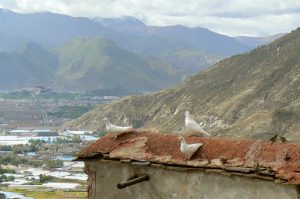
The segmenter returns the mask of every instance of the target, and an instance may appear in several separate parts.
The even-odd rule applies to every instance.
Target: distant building
[[[48,136],[46,137],[51,136],[58,136],[58,132],[50,130],[33,130],[32,133],[37,136]]]
[[[9,131],[10,134],[24,136],[58,136],[58,132],[50,130],[30,130],[16,129],[18,130],[13,130]]]
[[[37,86],[22,88],[21,90],[31,92],[37,94],[52,93],[53,91],[50,87],[46,87],[41,85],[37,85]]]
[[[185,137],[188,143],[200,142],[204,144],[190,160],[186,163],[184,155],[180,153],[178,135],[166,135],[149,132],[138,132],[122,135],[115,139],[110,135],[103,137],[80,152],[77,157],[85,162],[85,170],[88,175],[88,195],[90,199],[107,198],[120,198],[125,199],[138,198],[142,199],[149,198],[173,198],[184,199],[188,198],[231,199],[241,199],[245,198],[262,199],[270,198],[275,199],[299,199],[300,172],[300,145],[287,143],[277,143],[269,141],[235,140],[212,137],[206,138],[202,137]]]
[[[92,133],[94,133],[93,131],[79,130],[67,130],[63,132],[62,131],[62,135],[68,136],[77,135],[94,134]]]
[[[26,134],[31,133],[31,130],[17,129],[9,131],[9,133],[14,134]]]
[[[38,94],[52,93],[53,91],[51,88],[43,86],[35,86],[35,93]]]

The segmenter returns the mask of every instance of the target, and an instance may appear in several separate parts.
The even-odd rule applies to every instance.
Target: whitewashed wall
[[[205,173],[198,170],[170,170],[165,168],[150,166],[146,166],[132,165],[128,163],[123,163],[112,161],[103,162],[99,160],[93,161],[86,161],[86,171],[89,175],[89,199],[111,198],[120,199],[152,199],[159,198],[166,199],[170,198],[175,199],[246,199],[298,199],[297,186],[291,185],[276,184],[272,182],[245,177],[230,176],[226,176],[214,173]],[[117,189],[117,184],[123,180],[134,174],[149,174],[150,180],[121,189]]]

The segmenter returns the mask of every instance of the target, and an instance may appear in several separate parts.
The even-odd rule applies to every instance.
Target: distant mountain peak
[[[141,25],[142,24],[143,25],[145,24],[138,19],[134,17],[130,16],[123,16],[118,19],[125,21],[123,22],[128,22]]]
[[[123,17],[115,18],[105,18],[97,17],[92,19],[92,20],[97,22],[101,24],[101,25],[108,26],[128,25],[133,26],[145,26],[145,24],[143,22],[136,18],[131,16],[121,16]]]

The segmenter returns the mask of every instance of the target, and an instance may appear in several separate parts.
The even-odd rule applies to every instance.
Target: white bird
[[[106,127],[107,131],[112,133],[115,134],[115,138],[120,135],[124,133],[127,133],[133,130],[133,127],[131,126],[126,126],[126,127],[114,125],[110,123],[110,120],[109,122],[108,118],[103,119],[106,121]]]
[[[181,140],[180,151],[186,155],[186,161],[190,159],[193,155],[203,144],[201,143],[187,144],[184,138],[180,136],[179,138],[180,142]]]
[[[185,116],[185,124],[186,130],[190,133],[195,134],[199,133],[203,135],[203,134],[207,136],[212,136],[204,130],[198,123],[193,120],[189,112],[187,110],[185,113],[186,118]]]

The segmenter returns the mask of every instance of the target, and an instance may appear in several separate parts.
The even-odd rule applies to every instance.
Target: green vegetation
[[[23,154],[29,152],[35,152],[36,150],[36,148],[34,146],[32,147],[28,145],[14,145],[16,146],[12,146],[12,150],[13,154]]]
[[[24,145],[22,144],[11,146],[1,146],[5,149],[9,150],[13,152],[13,154],[22,154],[30,152],[36,152],[40,146],[41,146],[45,143],[47,143],[43,140],[39,139],[35,140],[36,139],[30,139],[29,141],[29,145],[27,144]]]
[[[13,176],[0,175],[0,184],[1,182],[14,181],[15,179],[15,177]]]
[[[13,181],[15,179],[14,176],[8,176],[2,174],[5,174],[9,173],[11,174],[15,174],[16,172],[15,170],[11,169],[5,169],[1,167],[1,164],[0,167],[0,175],[1,173],[0,178],[0,183],[2,182]]]
[[[43,161],[39,160],[31,160],[24,158],[23,158],[16,156],[0,156],[0,164],[6,165],[9,164],[15,165],[17,166],[21,164],[31,165],[35,167],[39,167],[43,165]]]
[[[80,143],[82,142],[82,138],[81,140],[80,136],[74,135],[72,137],[68,138],[57,138],[52,142],[55,144],[61,144],[76,143]]]
[[[0,145],[0,151],[12,151],[12,147],[9,145]]]
[[[30,144],[30,152],[36,152],[40,146],[44,145],[46,142],[45,140],[39,139],[31,139],[28,141]]]
[[[41,183],[45,183],[51,181],[53,181],[55,178],[52,176],[51,176],[40,174],[39,177],[39,182]]]
[[[51,168],[61,168],[63,165],[63,161],[61,160],[47,160],[45,163],[46,167]]]
[[[16,173],[15,170],[11,169],[5,169],[0,166],[0,174],[10,173],[15,174]]]

